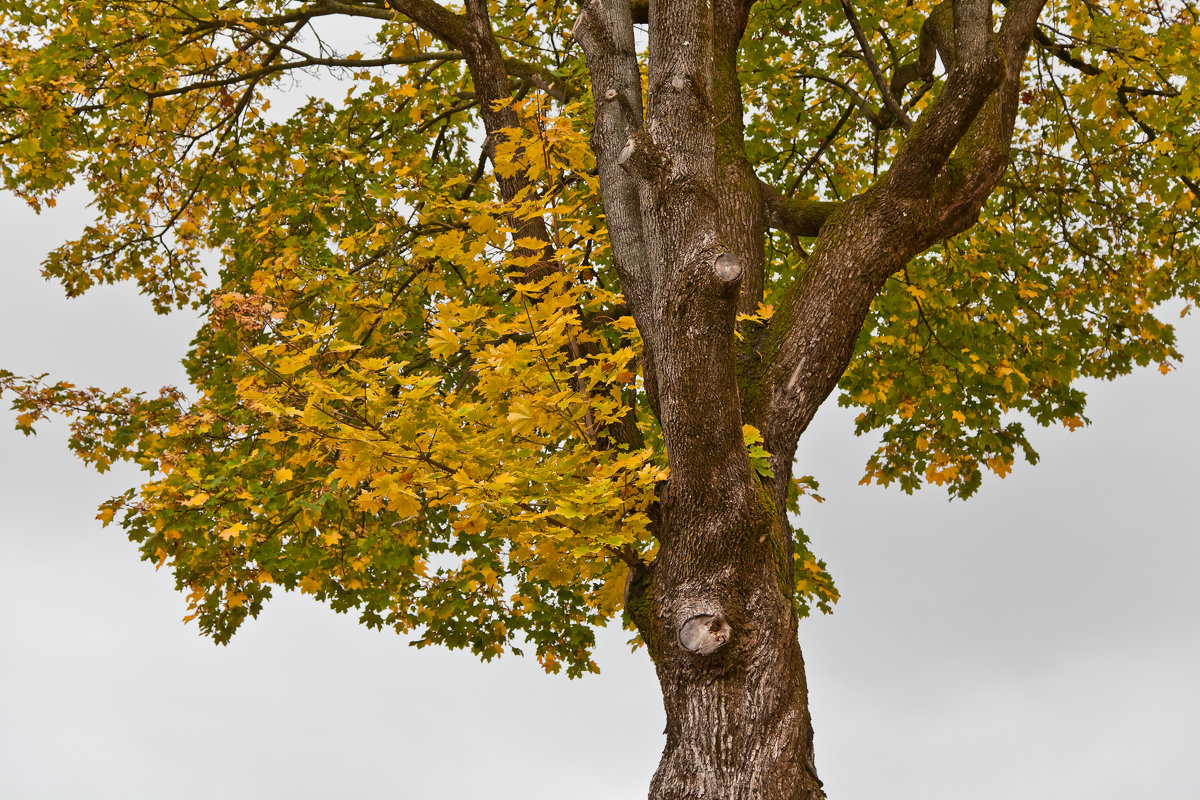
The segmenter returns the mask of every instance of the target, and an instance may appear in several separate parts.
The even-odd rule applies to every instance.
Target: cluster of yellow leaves
[[[585,173],[587,147],[573,126],[547,116],[535,97],[519,107],[537,135],[512,131],[497,150],[497,163],[562,187],[547,197],[520,197],[508,204],[483,189],[464,200],[461,181],[446,181],[437,195],[410,182],[420,162],[394,165],[397,182],[361,220],[324,214],[344,199],[325,173],[325,198],[302,211],[283,195],[269,203],[241,244],[253,271],[212,298],[213,322],[195,357],[205,363],[206,395],[166,433],[160,479],[142,486],[135,526],[148,519],[145,548],[163,549],[190,585],[207,587],[196,601],[200,621],[222,636],[278,585],[316,595],[340,610],[356,606],[365,621],[420,634],[415,642],[469,646],[485,658],[531,643],[547,669],[590,670],[590,627],[619,613],[627,560],[647,553],[652,544],[647,510],[666,471],[659,447],[619,444],[609,429],[628,420],[649,434],[649,416],[635,405],[637,333],[630,317],[611,313],[621,299],[594,277],[607,255],[597,233],[595,182]],[[542,243],[513,236],[514,225],[536,213],[553,233],[552,270],[538,281],[522,280]],[[319,236],[297,234],[299,218],[325,220]],[[398,244],[398,232],[416,224],[426,232]],[[352,175],[380,165],[345,158]]]

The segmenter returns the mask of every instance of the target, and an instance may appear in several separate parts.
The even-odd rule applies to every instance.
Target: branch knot
[[[666,155],[645,131],[636,131],[629,137],[617,158],[617,164],[633,176],[656,184],[663,182],[670,171],[670,161]]]

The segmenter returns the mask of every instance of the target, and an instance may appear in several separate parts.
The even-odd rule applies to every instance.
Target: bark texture
[[[753,0],[583,0],[573,34],[587,60],[595,118],[592,141],[616,270],[645,345],[641,360],[649,403],[662,428],[671,472],[659,491],[657,555],[653,563],[632,562],[625,605],[647,644],[661,684],[667,719],[667,744],[649,793],[652,800],[692,798],[815,800],[825,796],[815,770],[807,688],[792,597],[793,534],[784,509],[798,439],[846,369],[873,299],[889,277],[926,248],[970,227],[1006,168],[1024,60],[1043,0],[1010,0],[997,30],[990,0],[948,0],[934,9],[921,32],[919,52],[885,79],[849,0],[843,3],[846,19],[872,71],[884,108],[870,117],[878,126],[899,125],[906,135],[891,168],[864,193],[837,203],[791,199],[759,180],[746,154],[738,54]],[[428,0],[388,0],[390,6],[463,53],[480,98],[488,136],[517,123],[510,108],[493,109],[492,101],[507,97],[511,68],[492,32],[484,0],[466,0],[465,14],[457,15]],[[773,319],[740,354],[735,338],[736,314],[754,310],[763,295],[765,237],[771,228],[812,240],[807,261],[789,283]],[[933,104],[912,121],[900,105],[909,83],[933,77],[936,52],[947,72]],[[761,479],[749,463],[741,429],[745,423],[762,431],[777,479]],[[550,244],[543,221],[513,220],[520,234]],[[634,21],[648,23],[648,51],[642,61],[635,46]],[[498,181],[506,200],[525,188],[523,176]]]

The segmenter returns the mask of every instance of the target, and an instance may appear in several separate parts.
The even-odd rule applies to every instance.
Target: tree
[[[814,608],[828,612],[838,592],[791,517],[816,484],[791,475],[797,444],[820,404],[840,385],[842,402],[859,406],[858,432],[881,431],[865,478],[911,490],[928,481],[962,498],[1033,451],[1022,422],[1085,424],[1079,380],[1177,360],[1172,328],[1152,313],[1167,298],[1196,299],[1196,86],[1200,28],[1191,5],[1083,4],[1044,12],[1040,0],[935,5],[687,2],[440,6],[427,0],[379,3],[1,4],[3,184],[36,207],[79,178],[95,197],[96,223],[46,258],[45,271],[75,295],[102,281],[135,280],[159,310],[193,305],[207,314],[185,362],[193,385],[148,397],[0,373],[25,432],[53,411],[73,417],[72,449],[99,469],[126,458],[146,468],[149,481],[102,506],[158,566],[169,564],[202,629],[222,643],[279,588],[299,590],[426,644],[468,647],[483,658],[530,649],[548,671],[589,672],[592,627],[622,614],[646,647],[663,689],[668,741],[650,796],[819,797],[797,624]],[[290,76],[328,70],[347,83],[339,102],[284,92]],[[336,52],[322,37],[346,18],[362,21],[365,52]],[[217,252],[220,273],[208,284],[200,259]]]

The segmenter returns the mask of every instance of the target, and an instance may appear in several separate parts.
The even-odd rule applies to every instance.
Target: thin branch
[[[245,82],[258,81],[267,76],[280,72],[321,66],[339,68],[363,68],[412,64],[435,60],[462,59],[461,53],[451,51],[416,54],[406,56],[374,59],[359,59],[311,57],[298,61],[285,62],[260,68],[220,79],[214,79],[192,83],[170,89],[144,92],[148,99],[155,99],[183,94],[213,88],[226,87]],[[86,106],[80,110],[89,110]]]
[[[854,105],[862,111],[865,116],[877,126],[884,127],[877,111],[852,87],[844,81],[822,73],[805,70],[799,72],[799,77],[817,80],[829,84],[845,92]]]
[[[887,109],[900,124],[906,133],[912,129],[912,122],[893,95],[881,69],[874,55],[864,31],[853,8],[848,0],[841,0],[841,6],[858,42],[864,58]]]
[[[787,193],[787,197],[793,197],[802,180],[836,139],[841,130],[849,119],[854,109],[854,105],[848,105],[841,115],[835,126],[824,138],[815,152],[809,158],[790,183]]]
[[[477,99],[472,99],[447,109],[419,125],[416,130],[417,133],[422,133],[435,125],[442,120],[447,120],[454,115],[478,106],[479,102]]]

